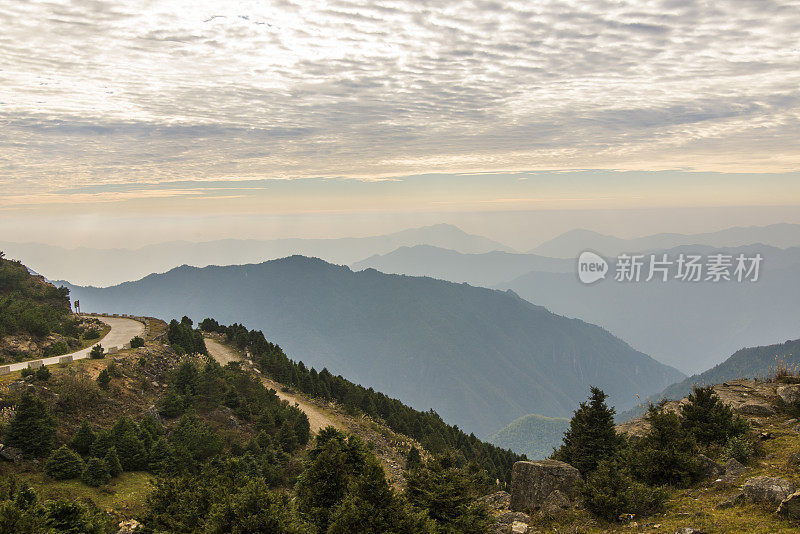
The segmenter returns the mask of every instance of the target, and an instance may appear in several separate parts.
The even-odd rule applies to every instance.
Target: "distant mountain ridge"
[[[737,247],[756,243],[781,248],[795,247],[800,246],[800,224],[780,223],[766,226],[736,227],[714,232],[691,234],[663,233],[630,239],[624,239],[583,229],[575,229],[560,235],[529,251],[529,253],[558,258],[575,258],[583,250],[592,250],[608,256],[616,256],[624,252],[630,253],[672,248],[684,245],[705,245],[717,248],[728,247]]]
[[[82,310],[145,314],[169,319],[187,314],[198,320],[208,316],[226,323],[239,322],[250,328],[262,329],[267,338],[279,343],[290,356],[320,370],[323,366],[335,373],[398,398],[420,409],[435,408],[444,418],[477,435],[488,435],[520,416],[534,412],[552,416],[568,416],[592,384],[603,387],[617,405],[633,406],[636,394],[659,391],[684,375],[637,351],[601,328],[576,320],[557,316],[510,293],[431,279],[384,274],[372,269],[358,272],[317,259],[295,256],[252,265],[196,268],[185,266],[110,288],[71,287],[73,297],[81,300]]]
[[[469,234],[452,225],[438,224],[378,236],[347,238],[313,239],[292,238],[267,240],[245,239],[228,239],[196,243],[184,241],[166,242],[135,249],[97,249],[84,247],[72,249],[34,243],[0,242],[0,249],[18,258],[50,279],[63,279],[82,285],[107,286],[138,279],[151,273],[163,272],[183,264],[199,266],[255,263],[297,254],[320,258],[335,264],[348,264],[372,255],[387,253],[400,247],[423,244],[447,248],[466,253],[480,253],[494,251],[513,251],[509,247],[486,237]]]
[[[385,255],[375,255],[350,265],[355,270],[362,270],[372,268],[388,274],[405,274],[411,276],[428,276],[459,283],[463,282],[486,287],[494,286],[532,271],[553,272],[574,272],[575,262],[571,259],[557,259],[534,255],[497,251],[467,254],[456,251],[428,245],[403,246]]]
[[[742,346],[758,344],[765,345],[796,337],[800,312],[800,248],[781,249],[759,245],[735,248],[717,248],[684,246],[664,251],[673,259],[680,253],[746,255],[763,254],[758,282],[689,283],[672,279],[666,282],[619,283],[613,280],[613,273],[605,279],[591,285],[582,285],[574,273],[532,272],[494,287],[513,290],[523,298],[546,307],[555,313],[584,320],[602,326],[640,350],[685,372],[700,372],[718,363]]]

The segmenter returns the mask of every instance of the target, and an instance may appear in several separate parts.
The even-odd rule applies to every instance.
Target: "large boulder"
[[[786,515],[793,519],[800,519],[800,491],[795,491],[784,499],[780,504],[776,513]]]
[[[795,486],[787,480],[779,477],[758,476],[747,480],[744,484],[742,489],[747,500],[751,502],[778,505],[791,494],[795,492]]]
[[[541,508],[552,493],[557,490],[572,503],[579,497],[579,484],[581,477],[577,469],[566,463],[554,460],[543,460],[541,461],[522,461],[514,463],[512,475],[510,508],[515,511],[533,510]]]
[[[717,478],[725,473],[725,468],[720,464],[714,461],[708,457],[702,454],[698,455],[699,465],[699,475],[701,479],[713,478]]]
[[[781,399],[785,405],[790,406],[800,404],[800,385],[793,384],[795,385],[790,385],[780,386],[776,388],[776,393]]]
[[[743,464],[734,458],[730,458],[725,465],[725,475],[737,476],[745,472],[748,469]]]

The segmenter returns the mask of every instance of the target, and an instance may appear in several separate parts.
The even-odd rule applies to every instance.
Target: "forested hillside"
[[[238,323],[230,326],[221,325],[213,319],[207,318],[200,323],[201,330],[224,334],[228,341],[251,355],[264,373],[283,384],[294,386],[304,393],[341,404],[351,413],[362,413],[382,420],[394,431],[416,439],[430,452],[439,453],[452,448],[471,461],[475,461],[488,472],[490,478],[510,482],[511,471],[514,462],[522,459],[520,455],[482,441],[472,434],[468,435],[456,426],[449,425],[434,411],[420,412],[382,393],[353,383],[340,376],[334,376],[325,368],[319,371],[289,359],[279,346],[266,340],[261,331],[249,330]]]
[[[534,414],[529,414],[514,421],[488,438],[490,442],[496,445],[525,455],[532,460],[544,459],[550,456],[555,448],[561,444],[564,433],[569,428],[569,420],[565,418],[552,418]]]
[[[260,331],[294,358],[318,369],[325,368],[352,381],[394,397],[419,410],[435,409],[445,420],[483,438],[524,414],[539,413],[549,416],[568,416],[592,384],[602,386],[617,407],[630,407],[636,403],[636,395],[653,394],[684,376],[639,352],[601,328],[577,320],[564,318],[526,301],[512,293],[423,278],[384,274],[370,269],[359,273],[315,259],[296,256],[254,265],[197,268],[185,267],[110,288],[70,288],[86,310],[132,313],[178,319],[189,310],[196,320],[210,316],[226,324],[238,323]]]
[[[38,336],[45,336],[53,332],[64,332],[70,310],[69,292],[65,287],[57,288],[45,282],[41,277],[30,274],[27,268],[18,261],[7,259],[0,251],[0,336],[23,333]]]

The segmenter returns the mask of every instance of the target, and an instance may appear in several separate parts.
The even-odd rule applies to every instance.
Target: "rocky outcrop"
[[[778,505],[791,494],[795,492],[795,486],[790,482],[784,478],[776,477],[758,476],[747,480],[743,486],[743,491],[746,499],[750,502]]]
[[[493,527],[494,534],[507,534],[513,531],[514,525],[521,532],[528,532],[526,530],[522,530],[520,525],[524,525],[526,529],[527,529],[531,519],[527,514],[520,512],[515,512],[507,511],[495,517],[495,523]]]
[[[505,491],[499,491],[479,498],[478,501],[486,504],[490,509],[508,509],[510,502],[510,494]]]
[[[579,497],[579,484],[581,477],[577,469],[566,463],[554,460],[543,460],[541,461],[521,461],[514,464],[512,474],[510,508],[515,511],[535,510],[543,507],[553,492],[557,491],[572,504]]]
[[[737,408],[738,412],[745,415],[760,416],[766,417],[774,415],[776,412],[772,406],[763,402],[746,402]]]
[[[731,458],[726,462],[725,467],[725,474],[731,476],[737,476],[745,472],[748,469],[744,465],[734,458]]]
[[[725,468],[720,464],[716,462],[701,453],[699,456],[698,454],[699,472],[700,479],[717,478],[726,472]]]
[[[793,519],[800,519],[800,491],[796,491],[784,498],[781,502],[777,511],[778,514],[785,515]]]
[[[800,404],[800,385],[793,384],[793,385],[778,386],[776,389],[777,396],[782,400],[785,405],[790,406]]]

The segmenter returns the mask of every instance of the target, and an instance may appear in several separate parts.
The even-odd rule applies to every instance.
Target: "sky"
[[[706,231],[734,225],[800,221],[800,0],[432,1],[181,1],[0,1],[0,239],[90,243],[134,240],[138,243],[176,238],[318,236],[363,235],[434,222],[458,222],[472,230],[526,246],[577,226],[630,235],[659,231]]]

